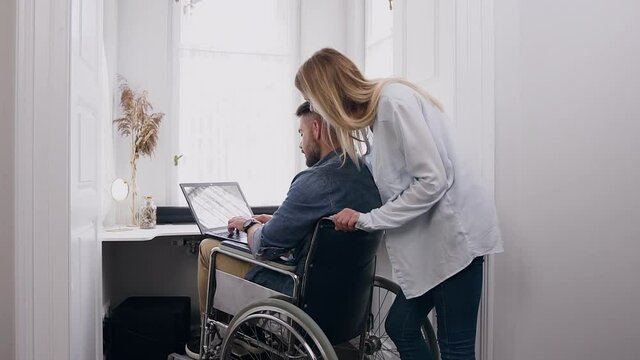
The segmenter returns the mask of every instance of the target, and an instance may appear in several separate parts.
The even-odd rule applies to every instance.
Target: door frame
[[[70,170],[73,159],[70,150],[73,137],[71,130],[71,75],[72,41],[83,35],[72,26],[72,0],[16,0],[16,70],[15,159],[15,201],[13,205],[15,216],[15,359],[69,359],[79,349],[72,349],[72,327],[72,319],[76,312],[69,304],[79,277],[73,265],[71,242],[71,207]],[[102,354],[100,341],[96,345],[95,354]],[[102,331],[91,326],[83,331]]]
[[[70,0],[37,1],[33,0],[17,0],[17,28],[16,89],[17,97],[15,127],[16,150],[15,155],[15,224],[16,242],[15,253],[16,315],[16,359],[57,359],[70,358],[70,324],[69,293],[70,287],[69,250],[70,228],[69,185],[69,88]]]

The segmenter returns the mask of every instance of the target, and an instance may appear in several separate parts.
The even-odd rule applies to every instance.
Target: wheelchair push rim
[[[273,298],[254,302],[236,314],[228,327],[227,335],[222,343],[221,354],[222,359],[244,358],[242,359],[285,359],[289,360],[306,359],[317,359],[338,360],[335,352],[329,341],[317,324],[303,311],[292,304],[282,300]]]

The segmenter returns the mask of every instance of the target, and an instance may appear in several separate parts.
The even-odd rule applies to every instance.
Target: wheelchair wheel
[[[320,328],[305,312],[289,302],[274,298],[256,301],[238,312],[229,325],[227,335],[222,344],[221,359],[288,359],[292,360],[303,359],[316,359],[337,360],[336,354],[331,344]]]
[[[370,329],[365,340],[365,353],[371,359],[400,359],[400,355],[392,341],[386,333],[385,324],[389,310],[397,294],[401,292],[399,285],[383,277],[376,276],[374,283],[372,303],[372,312]],[[426,318],[422,327],[422,332],[426,343],[432,355],[434,360],[440,360],[439,350],[435,333],[430,321]]]

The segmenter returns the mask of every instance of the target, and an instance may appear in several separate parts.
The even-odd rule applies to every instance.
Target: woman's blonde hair
[[[378,104],[383,87],[387,84],[397,82],[407,85],[421,94],[438,108],[442,110],[440,103],[430,95],[413,84],[405,80],[394,78],[368,80],[362,74],[354,63],[343,54],[334,49],[325,48],[316,52],[300,66],[295,78],[295,86],[311,103],[315,112],[319,113],[336,131],[342,151],[343,161],[346,160],[345,154],[358,164],[357,158],[364,153],[361,145],[365,142],[366,132],[376,118]]]

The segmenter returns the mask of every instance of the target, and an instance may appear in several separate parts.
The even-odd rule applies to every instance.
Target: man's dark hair
[[[297,109],[296,112],[296,116],[300,117],[304,115],[312,113],[311,108],[310,110],[310,105],[309,101],[306,101],[300,105]]]

